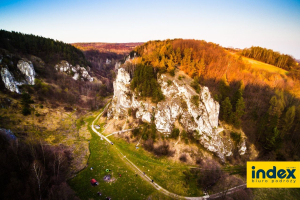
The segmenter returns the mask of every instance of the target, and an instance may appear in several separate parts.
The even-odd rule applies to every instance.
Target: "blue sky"
[[[149,40],[181,38],[190,39],[199,39],[220,44],[225,47],[230,46],[240,48],[255,46],[260,46],[273,49],[282,53],[289,54],[300,60],[300,1],[284,0],[245,0],[241,1],[209,0],[204,1],[198,0],[153,0],[149,1],[137,0],[122,1],[118,0],[53,0],[49,1],[39,0],[0,0],[0,29],[30,33],[59,40],[70,43],[75,42],[145,42]]]

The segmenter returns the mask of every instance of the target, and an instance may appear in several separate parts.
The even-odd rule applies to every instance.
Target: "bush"
[[[24,107],[22,110],[22,114],[25,116],[30,115],[31,114],[31,110],[30,107]]]
[[[164,141],[163,144],[153,149],[153,150],[155,154],[155,155],[160,156],[173,156],[175,152],[175,151],[170,150],[169,146],[170,145],[165,142],[167,141]]]
[[[170,87],[168,86],[172,85],[172,81],[170,80],[167,81],[167,86]]]
[[[187,162],[187,155],[185,154],[181,154],[181,157],[180,155],[179,160],[183,162]]]
[[[73,108],[71,107],[66,106],[65,108],[64,106],[64,110],[67,112],[72,112],[73,110]]]
[[[128,110],[128,115],[131,116],[132,114],[132,109],[130,107]]]
[[[230,135],[233,140],[236,144],[240,143],[241,139],[241,134],[236,132],[231,132]]]
[[[180,131],[178,128],[174,128],[171,133],[170,136],[172,138],[177,139],[179,135]]]
[[[136,128],[132,130],[132,133],[135,137],[139,135],[140,133],[140,129],[138,128]]]
[[[186,102],[183,98],[181,101],[181,108],[184,110],[186,110],[188,107]]]
[[[197,107],[199,107],[199,96],[197,95],[193,95],[191,99],[191,102]]]
[[[153,152],[154,146],[153,145],[154,141],[150,138],[151,139],[146,140],[143,145],[146,150],[151,152],[152,150]]]
[[[188,143],[188,135],[186,131],[184,130],[182,130],[181,135],[182,138],[187,145]]]
[[[200,87],[199,83],[198,82],[194,80],[191,84],[191,87],[193,87],[197,93],[200,93],[201,88]]]
[[[174,69],[169,72],[171,76],[173,76],[174,78],[175,74],[175,69]]]

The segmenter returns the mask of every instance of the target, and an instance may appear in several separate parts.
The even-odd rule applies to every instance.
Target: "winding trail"
[[[151,183],[155,189],[156,188],[159,191],[170,197],[178,199],[197,200],[202,200],[221,197],[225,193],[223,192],[217,193],[212,195],[208,195],[199,197],[191,197],[181,196],[171,192],[161,187],[161,186],[154,182],[151,181],[153,180],[149,177],[125,156],[116,146],[113,147],[119,152],[121,159],[133,169],[145,180]],[[113,144],[112,141],[107,138],[109,136],[113,134],[111,134],[107,136],[102,135],[102,133],[106,130],[104,129],[100,134],[94,127],[94,125],[96,121],[100,118],[103,113],[107,108],[110,104],[111,103],[109,103],[100,114],[96,117],[92,123],[91,127],[94,132],[102,139],[105,139],[108,143]],[[226,194],[234,193],[236,191],[245,187],[246,187],[246,184],[244,184],[239,186],[231,188],[232,189],[227,190]],[[117,133],[119,132],[114,132]]]

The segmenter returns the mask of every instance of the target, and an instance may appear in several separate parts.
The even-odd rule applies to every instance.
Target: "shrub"
[[[175,74],[175,69],[174,69],[169,72],[171,76],[173,76],[174,78]]]
[[[181,157],[180,155],[179,160],[183,162],[187,162],[187,155],[185,154],[181,154]]]
[[[151,152],[151,150],[152,152],[154,148],[153,143],[154,143],[152,139],[151,138],[147,140],[146,140],[143,145],[146,150]]]
[[[197,107],[199,107],[199,96],[197,95],[193,95],[191,99],[191,102]]]
[[[31,110],[30,107],[24,107],[22,110],[22,114],[25,116],[30,115],[31,114]]]
[[[160,156],[173,156],[175,152],[175,151],[170,150],[169,145],[165,140],[163,143],[163,144],[153,149],[153,150],[155,154],[155,155]]]
[[[198,82],[194,80],[191,84],[191,87],[193,87],[197,93],[200,93],[201,88],[200,87],[199,83]]]
[[[233,140],[236,144],[240,143],[241,139],[241,134],[236,132],[231,132],[230,135]]]
[[[187,145],[188,143],[188,135],[186,131],[184,130],[182,130],[181,135],[182,138]]]
[[[178,128],[174,128],[171,133],[170,137],[176,139],[178,138],[180,131]]]
[[[181,108],[184,110],[186,110],[188,107],[186,102],[183,98],[181,101]]]
[[[132,109],[130,107],[128,110],[128,115],[131,116],[132,114]]]
[[[139,135],[140,133],[140,129],[138,128],[136,128],[132,130],[132,133],[135,137]]]
[[[170,87],[168,86],[172,85],[172,81],[170,80],[167,81],[167,86]]]

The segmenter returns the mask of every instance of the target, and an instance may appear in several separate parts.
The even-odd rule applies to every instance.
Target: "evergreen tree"
[[[290,106],[292,107],[289,107],[283,119],[284,122],[283,127],[283,131],[284,133],[288,133],[292,126],[295,118],[295,106]]]
[[[224,121],[228,122],[229,124],[232,120],[232,105],[229,99],[229,97],[226,97],[224,101],[223,100],[221,104],[222,108],[222,115],[221,115]]]
[[[241,118],[245,113],[245,104],[243,98],[244,97],[240,97],[240,100],[239,98],[236,104],[236,109],[234,110],[236,110],[234,114],[235,114],[234,120],[234,124],[236,127],[240,127],[241,123]]]

